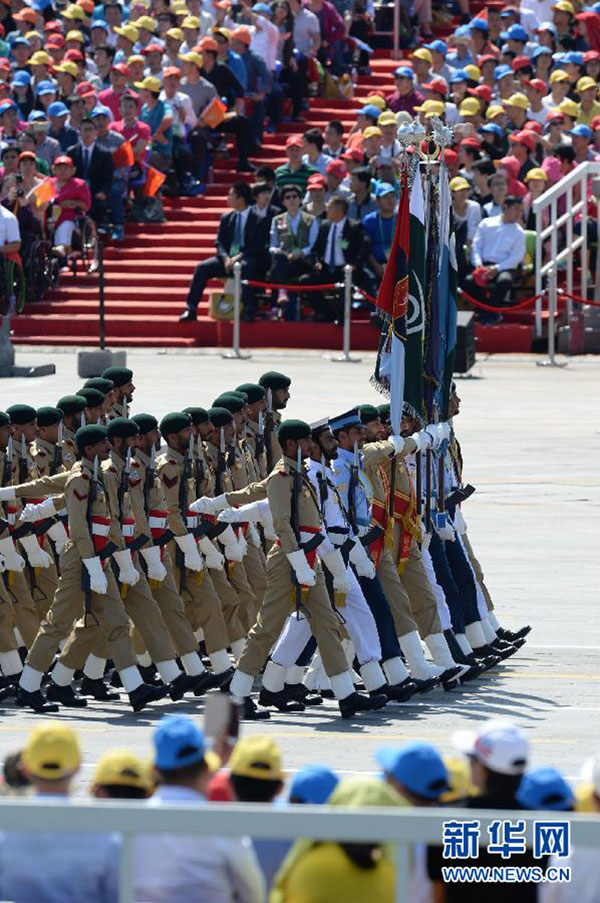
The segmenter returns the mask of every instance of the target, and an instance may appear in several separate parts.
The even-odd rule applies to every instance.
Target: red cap
[[[325,188],[327,183],[325,177],[319,173],[315,173],[309,177],[307,184],[309,190],[314,188],[316,189]]]
[[[163,72],[163,76],[164,78],[173,76],[178,78],[182,78],[182,73],[180,69],[176,66],[168,66]]]
[[[155,42],[147,45],[141,51],[143,55],[155,52],[163,53],[163,49],[160,44]],[[119,65],[111,67],[119,69]]]
[[[76,91],[79,97],[83,98],[91,96],[97,94],[92,84],[87,81],[83,81],[77,86]]]
[[[544,81],[538,78],[534,78],[528,82],[528,86],[533,87],[534,90],[540,94],[545,96],[548,91],[547,87]]]
[[[64,164],[68,165],[72,167],[74,166],[73,161],[71,157],[67,155],[60,155],[55,158],[54,163],[55,168],[57,165]]]
[[[444,150],[443,155],[443,160],[449,167],[458,163],[458,154],[453,150],[448,148]]]
[[[558,110],[551,111],[546,115],[546,122],[564,122],[564,114]]]
[[[468,93],[483,100],[487,103],[491,103],[492,97],[492,93],[491,88],[487,85],[483,84],[473,88],[467,89]]]
[[[519,55],[514,58],[511,65],[513,70],[515,73],[523,69],[528,68],[532,68],[532,66],[530,58],[524,55]]]
[[[20,162],[23,160],[30,159],[36,161],[36,156],[34,152],[32,151],[24,151],[19,154],[18,161]]]
[[[596,50],[589,50],[584,53],[584,62],[587,63],[591,61],[600,61],[600,52]]]
[[[46,49],[61,49],[65,43],[65,39],[63,35],[56,33],[52,33],[48,38],[45,43]]]
[[[9,60],[6,58],[0,58],[0,69],[5,70],[10,72],[11,68]]]
[[[44,26],[44,31],[47,33],[57,33],[61,34],[61,27],[60,23],[56,20],[49,20]]]
[[[482,147],[482,140],[474,136],[470,136],[465,138],[460,141],[460,146],[467,147],[478,148],[478,149]]]
[[[118,63],[111,66],[111,71],[115,70],[124,75],[129,77],[129,71],[127,65],[123,63]]]
[[[499,62],[497,57],[491,54],[483,54],[478,59],[478,63],[479,69],[487,62],[493,62],[495,66]]]
[[[522,144],[530,150],[530,151],[534,149],[536,143],[535,138],[530,132],[523,129],[509,135],[509,142]]]
[[[336,159],[329,162],[326,167],[326,173],[331,174],[338,178],[343,179],[347,173],[347,168],[341,159]]]
[[[65,53],[64,58],[65,61],[74,61],[78,62],[83,61],[84,57],[80,50],[74,49],[70,49]]]
[[[341,159],[350,160],[357,162],[362,162],[364,155],[358,148],[350,148],[340,155]]]
[[[287,138],[285,145],[286,148],[294,146],[299,147],[303,146],[302,135],[292,135]]]
[[[200,41],[198,45],[198,49],[201,53],[207,50],[218,54],[219,49],[219,45],[215,39],[209,36],[204,36]]]
[[[527,121],[524,126],[524,131],[533,132],[537,134],[542,134],[543,130],[543,127],[541,123],[531,120],[533,121]]]
[[[433,92],[441,95],[445,98],[447,96],[448,88],[446,81],[442,78],[433,78],[429,83],[424,83],[420,86],[421,90]]]

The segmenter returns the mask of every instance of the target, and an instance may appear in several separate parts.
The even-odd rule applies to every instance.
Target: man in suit
[[[353,283],[359,282],[361,270],[365,260],[366,237],[361,223],[348,218],[348,202],[345,197],[332,196],[326,204],[326,219],[321,222],[313,250],[315,262],[312,272],[306,281],[321,283],[344,282],[344,268],[348,263],[353,269]],[[315,309],[317,319],[321,321],[343,321],[343,292],[340,293],[337,303],[333,303],[327,296],[315,292],[308,296]]]
[[[228,194],[228,203],[232,210],[221,217],[216,242],[216,255],[201,262],[196,266],[186,301],[186,309],[180,316],[181,321],[195,321],[197,317],[197,307],[208,281],[213,278],[232,276],[235,262],[242,261],[242,278],[256,278],[260,256],[260,242],[261,230],[255,211],[250,209],[253,202],[252,190],[246,182],[239,181],[233,184]],[[245,308],[252,310],[254,305],[252,289],[245,285],[242,290],[242,298]]]
[[[100,147],[97,143],[97,126],[94,119],[86,119],[81,123],[80,132],[80,142],[68,149],[67,154],[73,161],[75,168],[75,176],[86,181],[90,188],[92,203],[90,214],[96,223],[102,222],[106,217],[108,197],[111,190],[114,170],[113,160],[111,152]]]

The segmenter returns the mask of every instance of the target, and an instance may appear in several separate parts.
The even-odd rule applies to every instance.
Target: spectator
[[[270,253],[273,260],[269,279],[276,284],[288,285],[297,283],[301,276],[308,274],[312,260],[312,251],[318,232],[318,220],[300,209],[301,201],[300,189],[297,184],[289,183],[281,187],[280,194],[286,213],[277,215],[272,222],[270,240]],[[278,296],[278,304],[284,308],[285,318],[291,320],[297,317],[295,296],[290,299],[286,290],[280,290]]]
[[[64,259],[70,252],[74,223],[80,212],[86,212],[90,209],[92,201],[89,187],[83,179],[74,177],[75,168],[72,158],[66,155],[62,155],[56,158],[53,169],[54,175],[52,182],[54,190],[54,200],[53,205],[59,209],[59,214],[54,224],[54,243],[53,252],[58,256]]]
[[[30,151],[19,154],[19,173],[4,179],[2,189],[6,194],[6,201],[10,203],[18,220],[22,255],[26,256],[34,241],[42,238],[42,224],[45,206],[38,206],[35,190],[43,180],[38,176],[35,154]]]
[[[178,835],[139,836],[134,843],[134,887],[135,899],[153,903],[167,903],[175,898],[181,903],[229,903],[233,898],[242,903],[262,903],[264,896],[264,883],[249,838],[238,839],[207,836],[199,844],[197,838]],[[210,774],[207,758],[208,752],[202,732],[191,719],[184,716],[167,716],[162,719],[154,734],[154,764],[159,782],[156,792],[149,802],[150,807],[174,803],[204,808]]]
[[[317,219],[325,219],[326,215],[326,194],[327,182],[325,176],[316,173],[309,177],[307,185],[307,192],[308,200],[303,203],[302,208]]]
[[[111,111],[115,120],[119,118],[120,114],[120,101],[122,96],[126,93],[133,94],[127,83],[129,76],[129,72],[126,64],[122,63],[118,63],[111,66],[109,75],[110,87],[102,91],[98,95],[98,100],[103,106],[107,106]]]
[[[17,217],[2,204],[0,204],[0,253],[3,257],[14,254],[20,250],[21,241]]]
[[[144,159],[146,150],[150,143],[151,133],[149,126],[138,119],[138,100],[133,94],[123,94],[120,100],[121,118],[113,124],[113,129],[131,143],[135,160],[138,164]]]
[[[475,191],[474,196],[475,200],[482,206],[492,199],[489,186],[489,181],[496,171],[494,164],[490,159],[483,159],[476,162],[473,166],[473,182]]]
[[[304,162],[302,158],[303,140],[301,135],[291,135],[286,141],[285,148],[288,159],[288,163],[284,164],[277,168],[276,173],[276,186],[281,189],[285,185],[296,185],[303,196],[306,191],[308,180],[312,174],[318,172],[315,168]]]
[[[115,748],[103,753],[98,761],[92,781],[91,792],[96,799],[145,799],[150,795],[152,788],[150,769],[139,757],[128,750]]]
[[[509,138],[511,154],[518,160],[520,166],[518,176],[519,180],[523,182],[526,175],[530,170],[536,166],[536,162],[531,155],[536,145],[537,140],[535,134],[524,130],[520,130],[512,133]]]
[[[49,124],[44,113],[37,111],[33,111],[29,118],[34,139],[36,156],[41,159],[50,167],[51,167],[60,150],[60,146],[57,140],[47,136]]]
[[[387,106],[392,112],[407,111],[411,116],[415,113],[415,108],[423,104],[425,98],[421,91],[414,89],[414,72],[409,66],[400,66],[394,71],[395,91],[385,98]]]
[[[342,53],[342,42],[345,37],[345,28],[343,19],[329,0],[308,0],[308,8],[317,18],[320,24],[321,42],[317,57],[323,65],[330,64],[330,70],[333,75],[339,75],[343,72]]]
[[[67,155],[72,161],[75,168],[75,175],[78,180],[84,180],[89,186],[91,197],[91,203],[90,214],[98,224],[106,218],[109,195],[111,191],[114,169],[111,152],[102,148],[98,143],[97,125],[95,119],[85,119],[81,126],[80,133],[80,143],[69,148]]]
[[[214,28],[213,31],[214,38],[218,46],[218,61],[227,65],[238,79],[246,92],[248,84],[246,66],[240,54],[232,50],[230,46],[230,30],[226,28]]]
[[[536,231],[536,216],[533,210],[533,202],[542,195],[547,188],[548,177],[545,171],[540,168],[532,168],[525,178],[528,192],[523,201],[523,212],[525,227],[528,230]],[[549,212],[547,209],[543,211],[543,227],[545,228],[549,223]]]
[[[172,126],[173,120],[173,111],[169,103],[160,99],[162,87],[160,80],[152,76],[147,76],[142,82],[136,83],[135,87],[139,90],[142,103],[140,118],[150,129],[152,138],[147,162],[165,173],[171,166],[173,146],[172,140],[173,136]]]
[[[116,242],[123,241],[124,237],[124,202],[127,192],[130,166],[115,166],[113,160],[113,172],[108,193],[108,210],[110,221],[112,225],[112,240]],[[123,135],[110,127],[112,122],[112,115],[108,107],[98,106],[92,112],[91,117],[96,124],[97,132],[97,144],[100,149],[109,152],[112,160],[114,153],[126,142]]]
[[[578,165],[586,161],[597,161],[600,157],[590,145],[593,138],[593,133],[589,126],[582,124],[578,124],[569,133],[572,140],[572,146],[575,156],[574,164]]]
[[[67,125],[67,119],[69,115],[69,109],[62,101],[57,101],[49,105],[48,110],[47,109],[50,125],[48,132],[48,136],[58,142],[60,152],[63,153],[71,146],[77,142],[78,138],[77,131],[72,127]]]
[[[327,156],[333,159],[339,158],[345,151],[345,147],[343,143],[344,128],[342,123],[338,120],[331,120],[327,125],[324,133],[325,143],[323,150]]]
[[[339,778],[331,769],[325,766],[315,764],[307,766],[297,772],[291,780],[288,801],[292,804],[322,805],[326,803],[339,783]]]
[[[355,220],[362,221],[367,214],[377,211],[378,208],[377,203],[371,194],[371,178],[370,171],[366,168],[355,168],[350,176],[350,186],[352,193],[349,203],[348,215],[350,219]]]
[[[265,103],[266,94],[272,83],[272,77],[263,56],[259,55],[257,51],[251,48],[253,36],[249,29],[244,27],[238,27],[231,32],[232,49],[241,57],[246,71],[246,84],[244,95],[251,108],[248,116],[254,140],[259,146],[262,141],[266,108]],[[203,39],[201,45],[203,54],[208,49],[213,50],[212,44],[208,48],[206,41],[212,39]],[[257,20],[261,19],[271,28],[275,27],[263,17],[253,13]],[[260,34],[266,34],[264,27]]]
[[[280,208],[271,204],[271,187],[265,182],[259,182],[252,187],[253,204],[251,208],[259,222],[257,236],[257,243],[259,250],[257,257],[257,273],[267,273],[271,263],[269,253],[271,223],[274,217],[280,212]]]
[[[489,181],[490,188],[492,199],[483,205],[482,217],[498,216],[502,213],[503,205],[508,189],[508,184],[505,176],[497,172]]]
[[[378,283],[382,277],[392,244],[396,209],[396,194],[393,185],[384,183],[377,186],[375,196],[378,209],[366,215],[363,220],[364,230],[371,242],[371,251],[369,261],[369,266],[374,273]]]
[[[0,794],[7,796],[23,796],[28,795],[31,787],[31,782],[24,772],[21,759],[22,754],[21,750],[16,752],[7,754],[4,759],[2,773],[3,781],[0,785]]]
[[[289,0],[290,9],[293,17],[293,38],[294,44],[299,53],[306,57],[313,57],[317,55],[322,43],[320,21],[316,14],[298,0]]]
[[[326,167],[330,163],[332,158],[323,152],[324,140],[320,130],[315,128],[306,131],[303,136],[303,148],[305,152],[302,157],[302,162],[313,169],[321,175],[325,175]]]
[[[468,257],[477,228],[482,217],[481,207],[476,201],[469,198],[471,188],[468,181],[461,176],[451,179],[450,188],[452,195],[452,206],[456,232],[456,251],[459,280],[460,284],[467,275],[469,269],[468,262]]]
[[[250,209],[252,204],[252,190],[246,182],[235,182],[229,191],[228,203],[232,211],[221,216],[216,242],[216,255],[201,262],[196,267],[186,301],[186,309],[180,316],[181,321],[195,321],[197,317],[197,308],[208,280],[212,278],[232,276],[234,263],[238,261],[242,263],[242,278],[256,278],[258,262],[261,258],[259,221],[255,213]],[[245,307],[244,315],[249,319],[254,317],[254,304],[252,290],[245,286],[242,293]]]

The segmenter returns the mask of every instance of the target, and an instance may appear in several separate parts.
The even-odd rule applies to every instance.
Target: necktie
[[[90,162],[90,152],[88,148],[85,148],[83,154],[83,170],[84,178],[86,178],[88,174],[89,170]]]
[[[330,269],[333,270],[336,265],[336,248],[337,234],[338,226],[333,224],[331,231],[331,241],[329,259],[328,264]]]
[[[241,241],[242,237],[241,232],[241,213],[236,213],[235,217],[234,232],[232,248],[231,250],[232,254],[237,254],[241,248]]]

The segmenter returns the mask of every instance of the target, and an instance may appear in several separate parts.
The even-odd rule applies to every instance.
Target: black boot
[[[354,691],[350,696],[338,701],[340,712],[343,719],[348,719],[353,717],[360,712],[374,711],[384,708],[387,703],[387,696],[383,693],[377,693],[372,696],[364,696]]]
[[[394,685],[385,684],[381,687],[373,691],[368,694],[372,697],[379,694],[383,694],[387,697],[388,701],[395,702],[404,702],[410,699],[413,695],[417,693],[417,688],[415,683],[409,676],[405,680],[398,684]]]
[[[84,675],[80,688],[80,692],[83,696],[87,696],[95,699],[99,701],[116,701],[121,699],[120,694],[115,692],[111,692],[105,683],[103,679],[92,679]]]
[[[483,673],[484,669],[482,665],[476,664],[469,666],[464,666],[468,668],[460,677],[459,680],[461,684],[468,682],[478,677]]]
[[[289,700],[300,702],[306,707],[313,707],[321,705],[323,702],[321,695],[311,693],[303,683],[285,684],[284,690]]]
[[[532,628],[528,624],[517,631],[513,631],[500,627],[496,632],[499,638],[507,641],[508,642],[513,642],[516,640],[524,639],[530,632]]]
[[[443,631],[447,643],[454,661],[459,664],[474,665],[475,661],[474,657],[464,653],[452,629],[448,629]]]
[[[15,696],[16,692],[19,675],[14,675],[10,677],[0,676],[0,701],[10,698]]]
[[[243,697],[243,714],[242,716],[243,720],[255,721],[260,720],[267,720],[271,717],[269,712],[258,710],[257,706],[250,697]]]
[[[148,705],[165,697],[168,692],[167,688],[163,685],[159,687],[149,685],[142,683],[140,686],[128,694],[130,703],[134,712],[140,711]]]
[[[194,691],[197,683],[197,678],[189,676],[181,672],[171,683],[167,685],[168,694],[172,701],[178,701],[183,697],[185,693]]]
[[[424,680],[419,679],[412,677],[410,678],[414,683],[416,687],[416,692],[420,694],[424,694],[429,692],[435,688],[439,683],[438,678],[431,678]]]
[[[63,686],[59,686],[52,680],[47,689],[46,696],[47,700],[51,702],[58,702],[65,707],[82,708],[87,706],[87,700],[75,693],[71,685]]]
[[[158,686],[162,684],[156,668],[153,664],[149,666],[138,666],[140,674],[145,684],[152,686]]]
[[[193,695],[200,696],[212,689],[220,689],[227,693],[235,669],[231,668],[223,672],[217,674],[206,669],[200,676],[193,678],[197,681],[196,688]]]
[[[41,691],[29,692],[18,686],[16,693],[15,703],[17,706],[31,708],[37,713],[57,713],[60,707],[56,704],[48,704]]]
[[[301,712],[305,710],[304,704],[296,700],[290,699],[285,689],[277,692],[269,691],[263,687],[260,692],[258,700],[259,705],[265,707],[274,706],[278,711],[290,713]]]
[[[455,666],[445,670],[439,677],[439,682],[445,687],[446,683],[451,683],[460,676],[462,670],[460,666]]]

